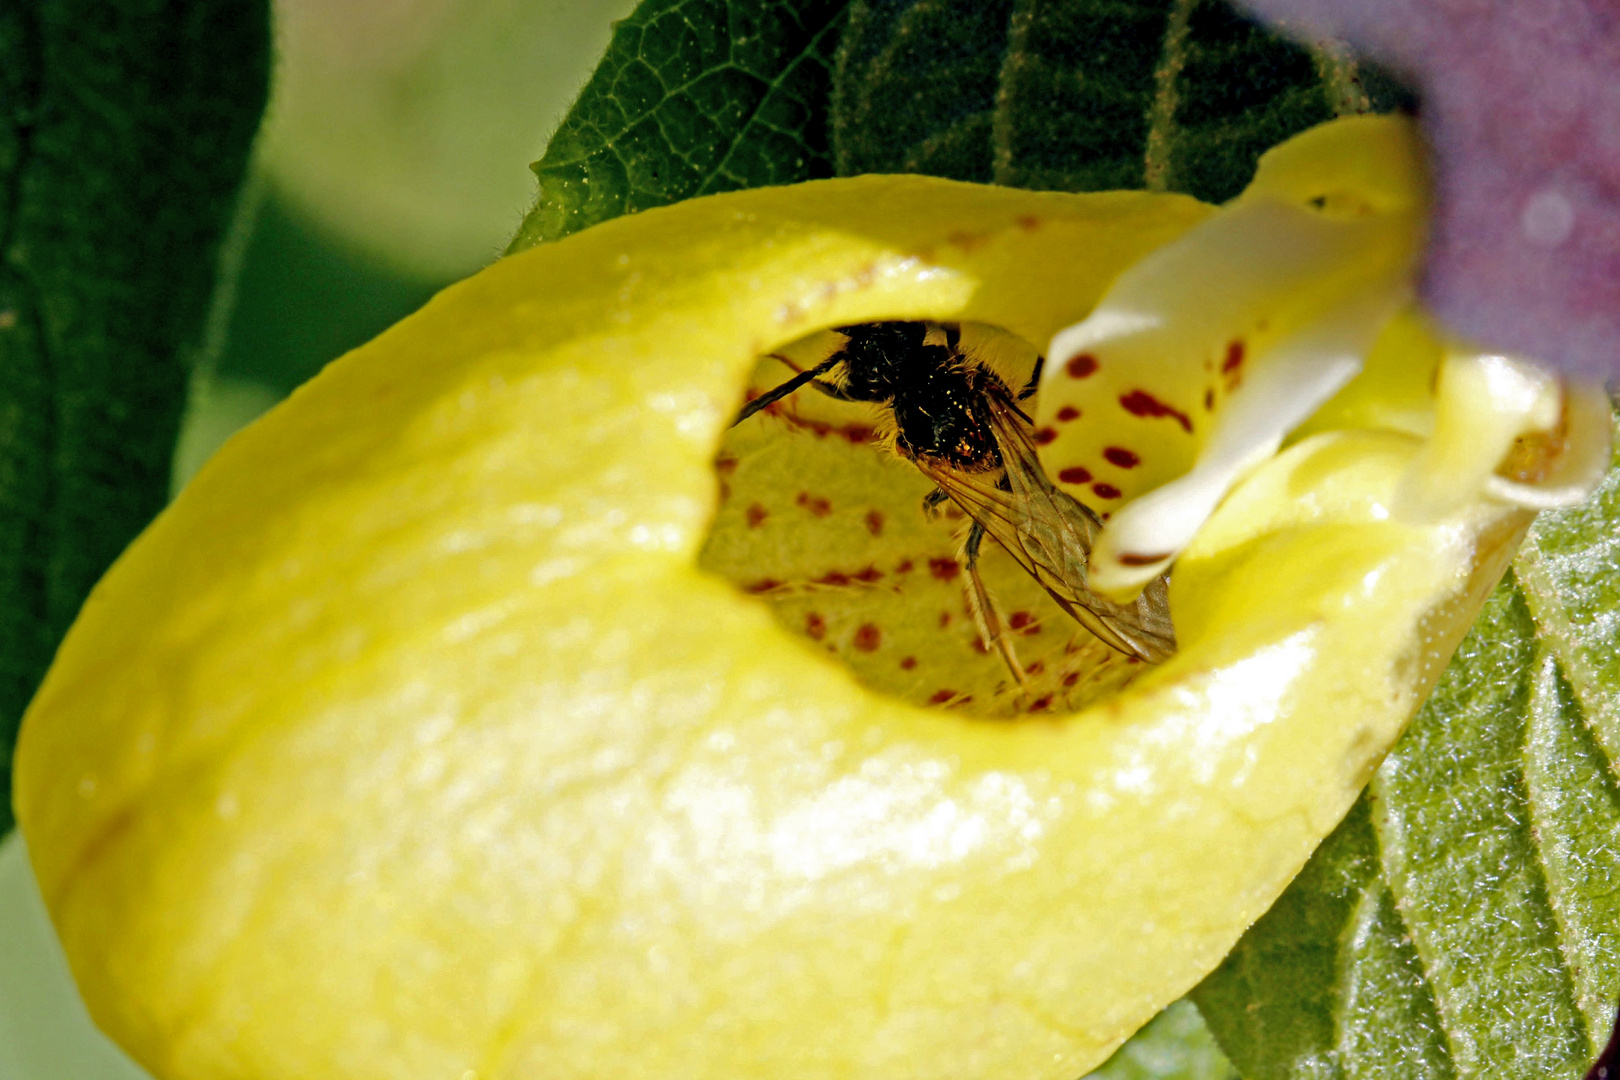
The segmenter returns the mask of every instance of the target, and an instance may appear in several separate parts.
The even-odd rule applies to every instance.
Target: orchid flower
[[[1340,820],[1429,690],[1538,506],[1582,491],[1601,452],[1594,390],[1449,344],[1406,307],[1426,196],[1413,135],[1400,121],[1350,121],[1311,132],[1268,157],[1252,190],[1223,210],[1178,195],[1039,193],[885,175],[730,193],[620,218],[498,262],[335,364],[225,446],[97,586],[25,718],[17,755],[17,814],[45,901],[95,1020],[163,1080],[479,1076],[1071,1080],[1216,966]],[[747,384],[776,384],[837,327],[889,319],[958,323],[1015,386],[1055,335],[1030,434],[1054,479],[1110,518],[1094,553],[1094,585],[1123,593],[1174,556],[1168,595],[1179,651],[1151,667],[1113,653],[1062,614],[1016,565],[986,566],[1033,682],[1017,688],[977,638],[962,590],[961,522],[924,516],[928,480],[883,447],[865,406],[803,395],[733,427]]]

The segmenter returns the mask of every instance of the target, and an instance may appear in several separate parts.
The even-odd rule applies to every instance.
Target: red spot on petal
[[[1025,231],[1034,231],[1041,227],[1042,223],[1040,219],[1032,215],[1021,215],[1014,220],[1016,224]]]
[[[1245,346],[1241,340],[1234,340],[1228,344],[1225,356],[1221,368],[1223,374],[1230,373],[1242,366],[1245,356]]]
[[[941,612],[938,625],[942,628],[949,626],[953,617],[950,612]]]
[[[871,623],[865,623],[858,628],[853,639],[853,644],[856,649],[863,652],[873,652],[880,646],[882,636],[879,627]]]
[[[1207,411],[1212,411],[1214,407],[1214,393],[1213,389],[1206,389],[1203,400],[1204,409]]]
[[[1075,466],[1063,469],[1058,473],[1058,478],[1061,482],[1075,485],[1088,483],[1092,478],[1091,472],[1083,467]]]
[[[935,692],[927,701],[931,704],[942,704],[948,701],[956,695],[955,691],[947,689],[942,689]]]
[[[874,566],[869,566],[853,574],[854,580],[867,584],[871,584],[881,579],[885,575]]]
[[[1034,433],[1033,440],[1037,445],[1047,445],[1054,441],[1058,436],[1057,430],[1050,428],[1043,428]]]
[[[812,612],[807,615],[805,627],[806,633],[812,640],[822,640],[826,632],[826,625],[824,617],[817,613]]]
[[[744,586],[745,591],[752,594],[757,594],[767,592],[780,587],[782,583],[774,579],[764,578]]]
[[[941,581],[952,581],[960,574],[961,567],[955,558],[940,557],[929,559],[929,569],[932,576]]]
[[[1030,704],[1028,712],[1037,712],[1044,711],[1050,707],[1052,700],[1051,695],[1046,695],[1037,699]]]
[[[1159,554],[1139,554],[1126,552],[1119,555],[1118,560],[1121,565],[1135,567],[1150,566],[1160,562],[1166,561],[1173,557],[1173,551]]]
[[[1103,450],[1103,457],[1112,464],[1121,468],[1132,468],[1140,463],[1140,458],[1136,453],[1128,449],[1120,447],[1108,447]]]
[[[808,493],[801,491],[796,497],[795,501],[797,505],[807,510],[814,516],[819,518],[828,516],[832,510],[830,500],[819,496],[812,496]]]
[[[1044,669],[1044,661],[1036,661],[1026,667],[1026,674],[1033,675],[1039,675]]]
[[[850,582],[850,576],[839,571],[832,571],[819,578],[814,579],[815,583],[830,586],[847,586]]]
[[[864,524],[871,535],[876,536],[881,535],[885,522],[884,514],[875,509],[868,511],[864,518]]]
[[[910,670],[916,667],[917,663],[917,659],[913,656],[906,656],[899,661],[900,668],[904,670]]]
[[[1070,359],[1065,365],[1065,369],[1069,376],[1078,379],[1089,377],[1097,371],[1099,365],[1095,356],[1087,353],[1081,353]]]
[[[1062,679],[1062,685],[1065,687],[1072,687],[1080,680],[1080,674],[1077,672],[1071,672]]]
[[[1121,494],[1121,490],[1110,484],[1101,482],[1093,485],[1092,489],[1099,498],[1112,499],[1119,498]]]
[[[914,564],[912,560],[906,559],[895,567],[895,572],[901,574],[908,573],[914,568]]]
[[[716,458],[715,467],[717,472],[723,476],[729,475],[735,471],[738,465],[738,459],[729,457]]]
[[[1081,417],[1081,411],[1073,406],[1063,406],[1056,414],[1056,419],[1061,422],[1069,422]]]
[[[754,503],[747,508],[745,516],[749,528],[758,528],[768,517],[768,512],[760,503]]]
[[[1020,630],[1029,625],[1034,621],[1034,617],[1030,612],[1024,611],[1016,611],[1010,615],[1008,621],[1011,628],[1015,630]]]
[[[856,425],[849,425],[840,430],[843,437],[852,444],[863,444],[873,441],[876,434],[875,429],[868,426]]]
[[[980,654],[988,654],[990,650],[990,645],[981,637],[975,636],[971,644],[973,649]]]
[[[1125,410],[1133,415],[1144,418],[1173,417],[1187,433],[1192,431],[1192,425],[1189,417],[1184,413],[1162,402],[1143,390],[1134,390],[1120,397],[1119,402]]]

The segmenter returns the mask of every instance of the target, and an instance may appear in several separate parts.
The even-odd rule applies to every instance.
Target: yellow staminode
[[[1084,712],[993,722],[874,691],[750,595],[698,566],[705,542],[747,555],[747,537],[706,539],[725,482],[714,459],[756,360],[823,328],[882,318],[966,320],[1039,343],[1083,317],[1124,270],[1209,218],[1212,209],[1176,196],[1035,194],[910,177],[870,177],[710,197],[616,221],[498,263],[334,365],[226,446],[97,586],[26,718],[17,757],[17,809],[41,887],[94,1017],[161,1078],[746,1078],[1074,1080],[1216,964],[1333,827],[1429,688],[1527,521],[1523,510],[1478,494],[1429,522],[1390,513],[1423,440],[1401,429],[1323,430],[1253,468],[1222,501],[1176,562],[1172,600],[1181,652]],[[837,477],[782,478],[811,492]],[[1433,409],[1418,392],[1401,409]]]
[[[1441,345],[1397,317],[1411,302],[1413,265],[1423,241],[1427,187],[1422,148],[1412,124],[1395,117],[1362,117],[1317,127],[1265,154],[1250,187],[1222,211],[1122,274],[1086,318],[1053,337],[1039,416],[1050,443],[1042,457],[1052,475],[1076,497],[1113,514],[1091,557],[1091,586],[1116,600],[1128,600],[1171,565],[1230,489],[1341,390],[1357,401],[1382,394],[1384,374],[1348,387],[1365,366],[1405,369],[1407,385],[1418,379],[1415,419],[1429,441],[1396,501],[1400,516],[1434,520],[1484,494],[1539,509],[1583,498],[1608,463],[1609,406],[1601,385],[1567,385],[1529,365],[1502,357],[1479,357],[1456,345],[1440,376]],[[1525,484],[1493,477],[1515,438],[1569,427],[1567,444],[1553,452],[1560,479]],[[1329,430],[1390,429],[1383,415],[1352,417],[1340,406]]]

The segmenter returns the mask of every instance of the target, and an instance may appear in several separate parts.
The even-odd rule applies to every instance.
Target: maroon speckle
[[[952,702],[951,705],[953,708],[962,706],[973,701],[972,695],[963,695]]]
[[[914,568],[914,564],[912,560],[906,559],[896,566],[895,572],[902,574],[908,573]]]
[[[731,496],[731,488],[728,483],[720,482],[718,495],[720,503],[726,503]]]
[[[729,475],[735,471],[738,465],[738,459],[729,457],[716,458],[715,467],[717,472],[723,476]]]
[[[876,434],[875,429],[867,426],[857,425],[849,425],[840,430],[846,440],[853,444],[864,444],[872,441]]]
[[[1207,411],[1213,411],[1214,405],[1214,393],[1213,389],[1206,389],[1203,400],[1204,409]]]
[[[745,586],[745,591],[752,594],[757,594],[767,592],[780,587],[782,583],[774,579],[764,578]]]
[[[1033,440],[1037,445],[1047,445],[1054,441],[1058,436],[1057,430],[1051,428],[1043,428],[1034,433]]]
[[[1121,494],[1120,489],[1108,483],[1100,482],[1093,485],[1092,489],[1099,498],[1112,499],[1119,498]]]
[[[935,692],[928,700],[929,704],[942,704],[948,701],[956,695],[955,691],[947,689],[942,689]]]
[[[1070,422],[1080,417],[1082,412],[1079,409],[1072,406],[1063,406],[1056,414],[1056,419],[1061,422]]]
[[[1088,469],[1078,466],[1063,469],[1058,473],[1058,478],[1061,482],[1075,485],[1087,483],[1092,479],[1092,474]]]
[[[852,575],[854,580],[866,584],[872,584],[881,579],[885,575],[874,566],[868,566]]]
[[[874,536],[881,535],[885,522],[884,514],[875,509],[868,511],[864,518],[865,525],[870,534]]]
[[[1190,418],[1184,413],[1162,402],[1143,390],[1134,390],[1120,397],[1120,405],[1128,412],[1136,416],[1146,418],[1173,417],[1189,434],[1192,430]]]
[[[980,654],[988,654],[990,650],[990,645],[981,637],[975,636],[971,644],[973,649]]]
[[[871,623],[864,623],[856,630],[853,640],[853,645],[857,650],[870,653],[876,650],[880,645],[882,636],[879,627]]]
[[[1092,354],[1082,353],[1070,359],[1065,365],[1065,369],[1069,376],[1078,379],[1089,377],[1097,371],[1099,365],[1097,360]]]
[[[850,582],[850,576],[839,571],[832,571],[819,578],[815,579],[815,583],[830,586],[847,586]]]
[[[814,516],[819,518],[828,516],[832,510],[830,500],[819,496],[812,496],[805,492],[799,492],[796,498],[796,504],[806,509]]]
[[[942,628],[949,626],[953,617],[951,613],[947,611],[941,613],[938,625]]]
[[[1016,611],[1010,615],[1008,622],[1011,628],[1015,630],[1020,630],[1031,624],[1034,620],[1033,616],[1030,612],[1024,611]]]
[[[1136,453],[1128,449],[1120,447],[1109,447],[1104,449],[1103,454],[1104,458],[1112,464],[1121,468],[1132,468],[1140,463],[1140,458]]]
[[[940,557],[929,559],[929,569],[932,576],[941,581],[950,581],[955,579],[959,574],[961,570],[960,564],[953,558]]]
[[[821,641],[826,634],[826,625],[824,617],[818,613],[812,612],[806,616],[806,634],[813,640]]]
[[[1229,374],[1242,366],[1245,356],[1245,346],[1241,340],[1234,340],[1228,344],[1225,356],[1221,368],[1222,374]]]
[[[1037,661],[1025,667],[1026,673],[1030,675],[1039,675],[1044,669],[1044,661]]]
[[[1052,700],[1051,695],[1045,695],[1032,702],[1029,707],[1029,712],[1039,712],[1044,711],[1050,707]]]
[[[1041,220],[1033,215],[1021,215],[1015,219],[1016,224],[1025,231],[1034,231],[1041,227]]]
[[[758,528],[768,517],[768,511],[760,504],[756,502],[748,507],[745,514],[747,524],[751,528]]]
[[[1118,556],[1118,560],[1122,565],[1135,567],[1150,566],[1168,560],[1173,556],[1172,552],[1157,554],[1147,554],[1123,553]]]
[[[899,661],[900,668],[904,670],[910,670],[915,668],[917,664],[917,659],[913,656],[906,656]]]
[[[1080,680],[1080,674],[1077,672],[1071,672],[1062,679],[1062,685],[1065,687],[1073,687]]]

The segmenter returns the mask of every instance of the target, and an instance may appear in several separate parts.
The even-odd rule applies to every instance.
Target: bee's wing
[[[1089,591],[1086,566],[1101,521],[1087,508],[1051,484],[1045,474],[1016,405],[998,387],[985,393],[993,429],[1006,469],[1008,491],[924,457],[916,460],[917,466],[982,526],[1068,613],[1101,640],[1120,651],[1151,662],[1163,661],[1175,651],[1175,638],[1169,614],[1166,581],[1161,575],[1132,604],[1117,605]]]

